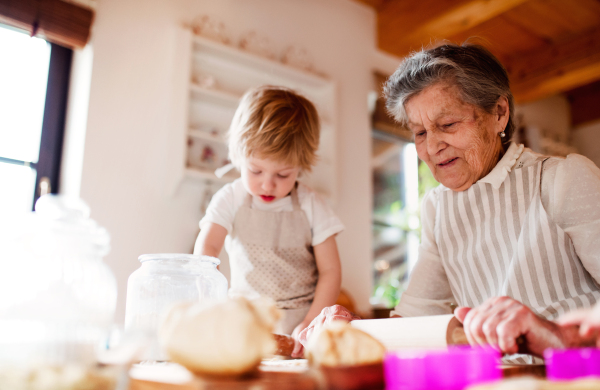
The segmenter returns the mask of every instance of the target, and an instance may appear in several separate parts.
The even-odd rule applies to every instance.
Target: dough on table
[[[317,333],[311,337],[306,348],[306,354],[307,358],[311,364],[335,367],[336,366],[343,366],[362,365],[378,363],[383,360],[385,352],[385,347],[377,340],[370,335],[360,330],[353,327],[348,323],[341,321],[335,321],[324,327]]]
[[[181,304],[174,307],[169,311],[162,324],[159,335],[161,344],[171,359],[197,374],[220,375],[240,375],[254,370],[260,363],[262,358],[274,352],[277,347],[272,334],[274,326],[281,315],[272,303],[260,300],[250,301],[244,298],[237,298],[222,302],[210,304],[197,303],[193,304]]]

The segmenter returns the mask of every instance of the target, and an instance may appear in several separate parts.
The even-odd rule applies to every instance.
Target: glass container
[[[217,267],[220,263],[219,259],[213,257],[185,254],[147,254],[139,257],[142,266],[132,273],[128,279],[125,324],[125,331],[145,332],[151,340],[151,346],[143,358],[147,360],[166,360],[166,356],[160,351],[157,334],[160,324],[165,313],[173,304],[184,302],[192,302],[213,301],[226,299],[228,286],[226,278],[218,271]]]
[[[6,379],[5,372],[11,372],[13,380],[18,372],[69,370],[74,367],[81,372],[82,367],[95,365],[99,343],[105,338],[113,320],[117,295],[116,281],[110,269],[102,260],[109,251],[109,237],[107,231],[89,218],[90,208],[79,199],[46,194],[37,201],[34,213],[27,213],[0,220],[0,323],[0,382]],[[47,389],[54,389],[49,382]]]

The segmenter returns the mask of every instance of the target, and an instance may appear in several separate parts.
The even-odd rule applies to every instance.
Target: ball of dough
[[[261,301],[250,301],[241,297],[223,302],[211,304],[183,304],[173,307],[163,321],[159,335],[163,347],[171,359],[197,374],[220,375],[240,375],[254,370],[265,355],[271,354],[275,351],[276,345],[272,332],[274,326],[279,317],[279,313],[274,305]]]
[[[315,365],[334,366],[360,365],[378,363],[383,360],[385,352],[385,347],[377,340],[368,334],[358,329],[353,328],[350,324],[342,321],[335,321],[324,327],[316,334],[311,337],[306,348],[306,354],[310,363]]]

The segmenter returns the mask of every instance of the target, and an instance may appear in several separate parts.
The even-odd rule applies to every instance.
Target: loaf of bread
[[[348,323],[340,321],[335,321],[321,329],[317,334],[312,335],[306,349],[306,354],[307,358],[311,364],[319,366],[328,366],[332,367],[370,364],[377,363],[382,361],[385,353],[385,347],[377,340],[368,334],[360,330],[353,327]]]
[[[279,313],[273,304],[262,301],[251,301],[241,298],[213,304],[183,304],[172,308],[163,322],[159,336],[161,344],[171,359],[197,374],[204,375],[240,375],[256,369],[262,358],[273,353],[276,347],[272,332],[275,324],[279,317]]]

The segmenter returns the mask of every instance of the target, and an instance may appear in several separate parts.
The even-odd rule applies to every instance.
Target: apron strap
[[[301,209],[297,193],[297,189],[298,183],[297,181],[293,188],[291,194],[292,199],[292,203],[294,211],[300,211]]]
[[[544,166],[545,162],[551,158],[545,156],[538,159],[540,165],[538,168],[538,179],[536,185],[536,193],[540,195],[541,198],[542,180],[542,178]]]

